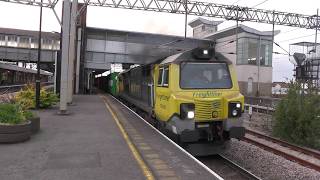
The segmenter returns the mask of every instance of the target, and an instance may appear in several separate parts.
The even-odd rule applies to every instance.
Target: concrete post
[[[67,106],[68,86],[68,72],[69,54],[69,41],[70,21],[70,0],[64,0],[63,3],[63,15],[62,19],[63,19],[62,33],[62,37],[61,62],[61,73],[60,92],[60,113],[63,114],[67,113]]]
[[[73,0],[72,3],[71,11],[70,28],[70,35],[69,54],[69,58],[68,77],[68,90],[67,103],[71,104],[72,102],[73,91],[74,77],[74,71],[75,53],[75,42],[76,26],[77,8],[78,0]]]
[[[82,29],[80,28],[78,28],[77,45],[77,49],[76,64],[76,85],[75,90],[77,95],[79,93],[80,77],[79,79],[80,69],[80,60],[81,46],[82,32],[81,34]]]

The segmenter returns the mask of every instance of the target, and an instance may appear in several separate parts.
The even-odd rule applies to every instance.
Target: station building
[[[231,27],[218,31],[218,25],[222,23],[222,21],[210,21],[202,18],[198,18],[188,23],[193,29],[193,37],[211,40],[215,41],[215,51],[220,52],[234,63],[236,68],[240,90],[245,96],[271,96],[272,92],[272,56],[273,50],[272,35],[273,35],[272,31],[260,31],[241,24],[238,27],[236,26]],[[275,31],[274,35],[280,34],[280,31]]]
[[[20,29],[4,28],[0,28],[0,47],[6,47],[25,48],[29,48],[34,49],[38,48],[38,40],[39,32],[37,31],[24,30]],[[57,31],[57,33],[51,32],[42,32],[41,44],[42,44],[41,48],[43,49],[52,50],[58,50],[60,47],[60,35]]]

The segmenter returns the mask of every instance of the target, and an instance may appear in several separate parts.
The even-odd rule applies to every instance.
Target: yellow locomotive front
[[[220,150],[225,141],[231,138],[240,138],[244,136],[245,130],[242,124],[240,117],[244,109],[244,97],[240,94],[235,71],[231,62],[220,54],[214,53],[213,49],[205,49],[197,48],[197,49],[169,57],[160,64],[155,66],[154,71],[155,96],[154,109],[154,113],[162,128],[170,132],[178,137],[180,142],[184,145],[187,150],[196,155],[203,155],[214,154]]]

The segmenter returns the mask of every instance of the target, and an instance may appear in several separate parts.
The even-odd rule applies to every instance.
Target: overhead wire
[[[280,44],[280,42],[284,42],[288,41],[302,38],[306,37],[315,36],[315,34],[308,34],[310,35],[301,36],[289,39],[285,39],[285,40],[278,41]]]
[[[282,34],[294,31],[302,28],[299,27],[297,28],[296,28],[282,32],[280,33]]]
[[[239,2],[240,1],[242,0],[238,0],[231,4],[232,5],[233,5]]]
[[[270,0],[265,0],[251,7],[252,8],[254,8],[258,6],[267,2],[268,1]]]

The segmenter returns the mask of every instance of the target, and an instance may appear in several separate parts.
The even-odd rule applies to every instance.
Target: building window
[[[52,49],[56,50],[60,49],[60,42],[57,40],[53,40],[53,42]]]
[[[29,47],[34,48],[38,48],[38,39],[34,38],[32,38],[31,41],[31,46]]]
[[[0,46],[5,46],[6,44],[5,39],[5,35],[0,35]]]
[[[30,44],[29,41],[29,37],[20,37],[20,38],[19,42],[18,47],[29,48]]]
[[[205,25],[202,26],[202,31],[205,31],[206,27],[205,29]]]
[[[272,46],[272,42],[270,41],[265,40],[261,40],[260,55],[260,65],[263,66],[272,66],[272,52],[273,54]]]
[[[52,40],[50,39],[42,39],[42,48],[45,49],[52,49]]]
[[[259,59],[260,61],[260,65],[263,66],[272,66],[272,42],[268,40],[262,40],[250,38],[240,38],[238,41],[237,63],[238,64],[245,64],[258,65]],[[259,50],[259,44],[260,46],[260,53]],[[261,56],[258,58],[259,54]]]
[[[13,47],[17,47],[17,37],[15,36],[10,35],[12,36],[8,36],[8,44],[6,45]]]

